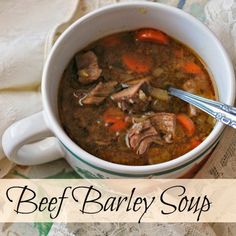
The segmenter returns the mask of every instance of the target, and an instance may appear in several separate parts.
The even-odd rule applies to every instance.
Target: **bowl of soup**
[[[191,93],[232,105],[234,100],[235,94],[234,74],[231,63],[225,51],[219,41],[205,26],[192,16],[178,9],[157,3],[139,2],[117,4],[102,8],[88,14],[77,21],[67,29],[57,41],[48,57],[44,70],[42,87],[43,105],[43,120],[59,141],[55,144],[60,151],[56,156],[63,155],[73,168],[84,178],[116,178],[125,177],[134,178],[138,177],[173,178],[184,176],[203,162],[218,142],[225,126],[193,106],[169,95],[166,89],[170,86],[182,89]]]

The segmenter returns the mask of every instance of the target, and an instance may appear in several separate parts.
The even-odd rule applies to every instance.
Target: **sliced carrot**
[[[197,147],[197,146],[201,144],[201,141],[199,139],[193,138],[192,137],[191,141],[190,145],[191,143],[191,149],[193,149]]]
[[[149,57],[142,55],[133,52],[133,53],[130,52],[125,54],[122,57],[122,61],[123,63],[127,68],[128,69],[137,73],[146,73],[150,71],[152,66],[152,61],[151,57]]]
[[[182,68],[184,72],[192,74],[201,74],[202,72],[202,68],[201,70],[200,66],[193,62],[185,62],[187,63],[183,64]]]
[[[108,36],[102,39],[101,44],[102,42],[103,46],[108,47],[113,47],[118,45],[122,43],[121,37],[117,35],[112,35]]]
[[[120,120],[118,121],[109,127],[110,130],[116,132],[120,131],[126,128],[128,123],[123,120]]]
[[[105,123],[113,123],[117,121],[118,120],[124,119],[125,117],[124,113],[120,110],[118,108],[114,108],[112,107],[110,108],[109,108],[105,111],[103,115],[103,119]]]
[[[136,32],[136,37],[135,35],[136,40],[145,41],[153,42],[163,44],[168,44],[169,42],[169,37],[163,32],[159,30],[147,28],[145,29],[141,29]]]
[[[194,123],[187,115],[183,114],[178,114],[176,117],[178,122],[182,125],[186,132],[186,134],[190,137],[194,134],[196,127],[195,129],[195,125]]]
[[[110,116],[111,117],[106,117],[106,119],[104,119],[104,122],[107,123],[116,123],[118,121],[124,119],[122,117]]]
[[[104,123],[106,123],[110,124],[109,129],[110,131],[117,132],[122,130],[127,127],[128,123],[126,117],[124,113],[118,109],[114,108],[107,108],[109,109],[104,112],[103,117]]]

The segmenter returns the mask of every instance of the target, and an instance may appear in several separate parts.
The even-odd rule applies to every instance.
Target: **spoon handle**
[[[191,104],[204,111],[213,117],[217,120],[223,123],[236,129],[236,108],[217,101],[215,101],[198,96],[175,88],[170,87],[168,90],[169,94],[177,97]]]

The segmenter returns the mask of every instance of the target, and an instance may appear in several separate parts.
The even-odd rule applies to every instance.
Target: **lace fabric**
[[[205,6],[206,25],[211,29],[221,42],[227,51],[235,67],[236,65],[236,1],[232,0],[212,0]]]
[[[197,236],[216,236],[216,235],[212,228],[207,224],[186,224],[182,223],[178,224],[168,224],[148,223],[134,224],[136,223],[131,224],[125,223],[95,223],[91,224],[54,224],[48,236],[55,236],[53,235],[62,236],[60,235],[69,236],[88,236],[86,235],[93,236],[103,235],[116,236],[125,236],[123,235],[136,236],[138,235],[143,236],[182,236],[186,235]]]

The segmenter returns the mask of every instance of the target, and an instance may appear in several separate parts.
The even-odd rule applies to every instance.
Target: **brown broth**
[[[132,113],[124,112],[128,121],[125,128],[118,132],[110,131],[111,124],[107,124],[104,120],[104,113],[110,108],[118,109],[117,103],[110,99],[110,95],[99,105],[80,105],[77,95],[78,91],[86,91],[90,90],[101,80],[104,84],[108,81],[114,81],[125,84],[130,81],[144,78],[148,78],[149,85],[156,88],[166,89],[170,84],[174,87],[182,89],[186,81],[196,83],[193,93],[215,100],[215,95],[212,83],[209,74],[204,65],[197,55],[190,49],[178,41],[168,36],[169,40],[167,44],[145,41],[135,40],[137,32],[135,31],[116,33],[108,38],[98,40],[87,47],[77,54],[82,54],[88,51],[93,51],[96,55],[98,59],[98,65],[102,69],[102,73],[98,80],[89,84],[82,84],[78,80],[75,58],[73,58],[67,67],[62,77],[59,90],[58,101],[59,116],[63,127],[66,132],[71,139],[82,148],[88,152],[102,159],[115,163],[130,165],[146,165],[160,163],[174,159],[186,153],[203,141],[210,133],[214,125],[214,120],[206,114],[198,110],[196,116],[189,116],[189,105],[183,101],[176,98],[172,97],[167,101],[157,100],[156,104],[152,101],[151,105],[149,104],[145,111]],[[165,112],[177,114],[184,113],[191,119],[195,126],[194,134],[188,135],[185,128],[177,121],[176,123],[175,136],[172,143],[166,143],[161,145],[157,143],[152,143],[146,152],[140,156],[134,150],[127,146],[126,140],[126,134],[133,124],[132,121],[134,117],[138,119],[144,114],[148,114],[151,112]],[[143,63],[146,61],[151,68],[148,72],[136,72],[127,68],[122,59],[128,52],[143,55]],[[187,72],[183,69],[186,64],[189,65],[191,72]],[[140,66],[139,70],[145,70],[146,67]],[[192,63],[195,67],[191,68]],[[148,62],[150,57],[151,63]]]

